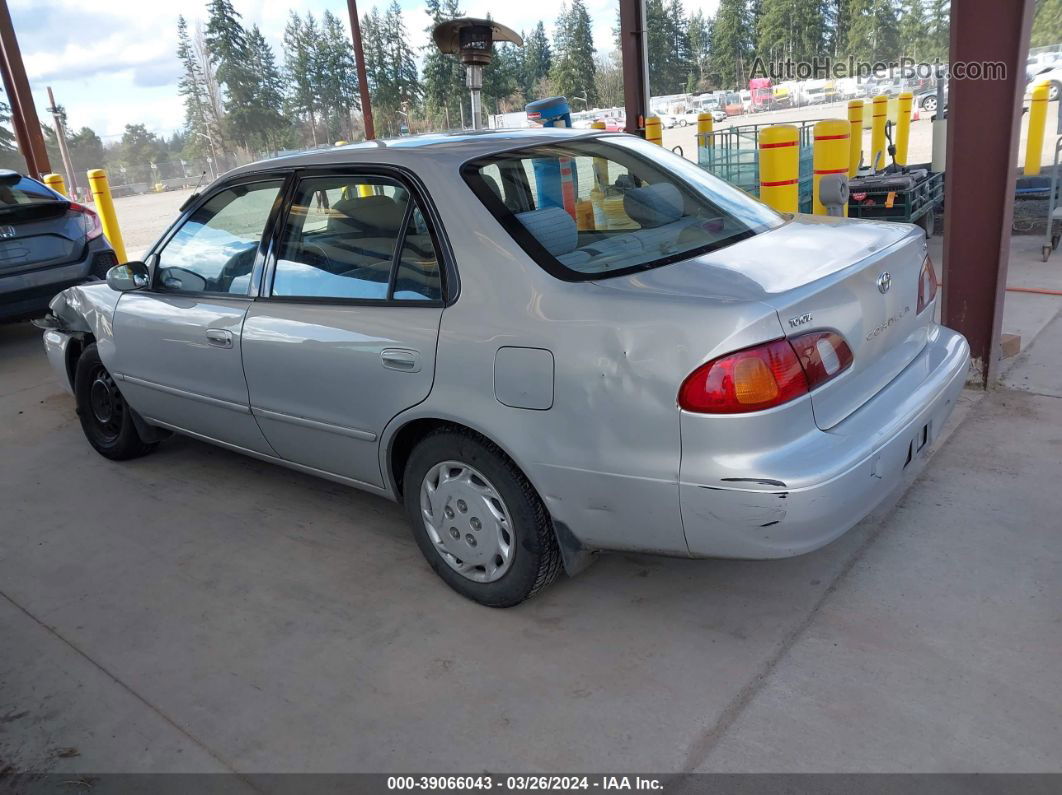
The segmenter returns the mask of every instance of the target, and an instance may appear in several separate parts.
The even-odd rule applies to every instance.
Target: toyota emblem
[[[878,291],[883,294],[887,293],[891,286],[891,274],[887,271],[880,274],[877,280]]]

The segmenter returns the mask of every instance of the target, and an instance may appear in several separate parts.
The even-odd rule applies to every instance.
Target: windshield
[[[718,249],[782,224],[782,218],[763,204],[659,146],[631,136],[618,136],[562,143],[553,143],[490,155],[468,163],[461,172],[471,188],[523,249],[550,273],[567,280],[592,279],[623,274],[674,262]]]
[[[549,273],[567,280],[592,279],[634,272],[696,256],[756,235],[784,223],[778,214],[748,195],[653,143],[629,135],[540,145],[491,155],[466,163],[461,173],[474,192],[519,245]]]

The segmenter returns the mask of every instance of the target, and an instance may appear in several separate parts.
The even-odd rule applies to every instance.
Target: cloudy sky
[[[183,13],[193,27],[195,19],[205,20],[206,0],[103,0],[90,4],[80,0],[8,0],[14,24],[41,120],[51,123],[44,110],[48,105],[45,87],[51,85],[59,103],[66,107],[71,127],[90,126],[106,140],[120,135],[126,123],[143,122],[156,133],[168,135],[183,123],[183,108],[176,91],[179,69],[175,54],[176,16]],[[247,26],[256,22],[282,59],[281,36],[290,8],[319,15],[327,9],[346,20],[346,0],[232,0]],[[538,0],[531,2],[464,0],[461,7],[469,16],[491,16],[519,31],[544,21],[550,34],[563,0]],[[611,29],[616,18],[616,0],[585,0],[594,21],[595,46],[604,50],[612,49]],[[413,46],[418,47],[428,42],[423,0],[400,0]],[[686,0],[685,7],[714,13],[719,0]],[[368,0],[359,0],[359,12],[363,14],[374,4]],[[382,10],[391,0],[377,0]]]

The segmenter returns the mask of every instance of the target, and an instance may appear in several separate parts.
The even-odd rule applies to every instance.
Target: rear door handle
[[[231,332],[223,329],[206,329],[206,337],[209,343],[214,346],[226,348],[232,348],[233,344],[233,337]]]
[[[381,361],[384,367],[404,372],[409,372],[413,373],[421,371],[421,364],[419,352],[415,350],[402,348],[387,348],[381,351],[380,356]]]

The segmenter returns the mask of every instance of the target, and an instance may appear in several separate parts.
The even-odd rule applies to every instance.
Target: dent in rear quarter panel
[[[689,555],[679,505],[680,427],[676,396],[687,373],[714,355],[782,336],[775,310],[751,300],[714,300],[706,296],[662,295],[632,275],[623,289],[608,289],[611,281],[570,283],[555,279],[533,262],[489,214],[457,175],[427,161],[418,172],[434,196],[460,271],[461,297],[442,313],[434,387],[425,402],[395,418],[383,436],[381,450],[386,451],[394,431],[415,418],[435,417],[465,424],[496,442],[521,468],[543,499],[554,520],[565,524],[583,544],[600,549],[630,549]],[[556,366],[553,405],[544,411],[503,405],[495,396],[494,369],[498,349],[511,346],[551,351]]]

